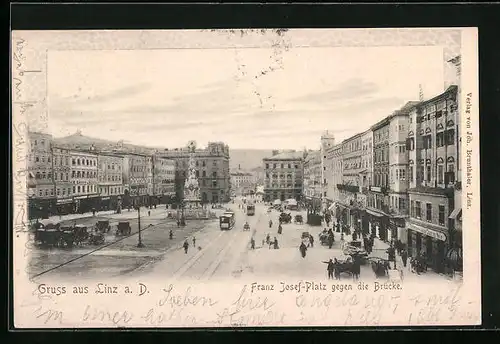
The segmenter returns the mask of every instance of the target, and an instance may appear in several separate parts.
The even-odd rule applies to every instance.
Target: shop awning
[[[462,208],[455,208],[449,216],[449,218],[454,220],[460,217],[461,217],[462,212]]]
[[[334,209],[336,205],[336,203],[334,203],[330,205],[328,209],[329,210],[334,210]]]
[[[441,241],[446,241],[447,239],[446,235],[444,233],[431,229],[411,223],[407,223],[409,229]]]

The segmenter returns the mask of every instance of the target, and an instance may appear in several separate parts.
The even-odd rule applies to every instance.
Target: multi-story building
[[[322,152],[321,150],[315,151],[310,150],[305,152],[303,167],[303,194],[306,206],[319,212],[322,208],[322,197],[323,199],[322,180],[324,174],[322,170],[323,161],[321,156]]]
[[[252,173],[239,170],[230,173],[231,179],[231,187],[236,195],[245,195],[250,193],[250,190],[252,190],[254,185],[254,176]]]
[[[99,209],[98,176],[98,165],[97,167],[98,158],[97,153],[92,151],[76,150],[70,150],[71,162],[71,175],[70,179],[72,184],[72,193],[75,203],[75,212],[83,213]]]
[[[105,152],[100,152],[98,156],[98,191],[100,198],[100,205],[99,209],[104,210],[115,210],[119,212],[121,211],[121,204],[123,193],[123,156]]]
[[[333,200],[328,198],[328,189],[330,186],[329,182],[330,182],[331,171],[329,169],[331,160],[328,160],[328,150],[335,145],[335,140],[334,135],[327,130],[322,134],[321,139],[321,147],[320,151],[321,159],[321,192],[322,208],[325,212],[331,205]]]
[[[407,190],[408,190],[408,152],[406,148],[406,140],[408,132],[409,122],[409,112],[419,102],[409,102],[404,106],[393,113],[389,118],[389,187],[388,185],[389,207],[388,240],[400,240],[405,244],[407,236],[405,231],[406,223],[405,219],[408,217],[408,210],[409,206]]]
[[[456,172],[461,169],[456,166],[460,163],[459,140],[457,86],[450,86],[444,93],[422,102],[413,109],[410,114],[410,126],[406,145],[409,152],[409,169],[408,174],[410,181],[408,193],[410,202],[410,214],[407,225],[408,233],[407,239],[409,252],[411,256],[421,255],[426,257],[428,265],[437,271],[444,271],[447,248],[455,243],[452,238],[455,234],[455,221],[460,212],[461,204],[456,204],[455,197],[455,190],[461,187]]]
[[[60,215],[73,213],[75,210],[75,206],[73,198],[73,185],[71,179],[71,152],[69,149],[53,145],[51,149],[52,155],[52,162],[53,178],[55,186],[56,204],[56,213]]]
[[[366,233],[369,231],[368,218],[366,211],[366,207],[368,206],[368,197],[369,189],[373,182],[373,133],[370,128],[361,134],[361,169],[359,173],[359,183],[360,191],[357,195],[357,202],[361,210],[360,217],[361,227],[362,231]]]
[[[154,205],[155,204],[161,204],[159,203],[167,204],[172,202],[172,199],[175,195],[175,162],[174,160],[161,157],[156,154],[153,157],[154,172],[153,175],[153,184],[154,182],[153,194],[156,198]]]
[[[334,146],[328,150],[327,157],[329,159],[331,159],[331,171],[332,169],[330,185],[332,186],[327,189],[330,190],[333,203],[329,210],[335,210],[334,215],[340,220],[340,211],[339,204],[341,197],[341,190],[336,186],[343,183],[343,178],[342,173],[343,169],[342,146],[342,142]]]
[[[340,200],[339,204],[340,212],[340,219],[342,223],[354,229],[358,229],[361,224],[361,211],[360,206],[358,203],[358,195],[360,192],[360,182],[359,175],[362,170],[362,134],[360,133],[347,139],[342,142],[342,168],[342,183],[338,184],[337,187],[340,192]]]
[[[303,188],[303,152],[287,151],[279,152],[275,151],[272,157],[264,158],[263,162],[266,175],[264,193],[265,191],[265,201],[272,201],[278,199],[284,200],[294,198],[292,199],[301,200]]]
[[[230,190],[229,149],[228,145],[221,142],[209,142],[206,148],[200,148],[195,150],[194,156],[197,170],[196,175],[199,181],[201,198],[204,203],[212,202],[210,203],[228,202],[230,199]],[[171,150],[167,149],[157,153],[163,157],[175,160],[176,188],[176,197],[177,201],[182,200],[184,191],[184,184],[186,179],[190,152],[186,146],[185,148],[178,148]]]
[[[389,199],[388,195],[389,179],[389,141],[390,121],[388,116],[371,127],[373,134],[373,183],[367,195],[367,205],[366,210],[367,214],[366,221],[368,221],[368,229],[370,233],[382,240],[387,240],[387,230],[389,222]],[[366,230],[366,224],[362,224],[363,228]]]
[[[148,155],[140,153],[120,152],[116,152],[116,154],[123,156],[123,165],[122,172],[123,188],[122,207],[127,208],[134,208],[140,206],[150,206],[152,202],[153,192],[153,170],[152,155]]]
[[[54,212],[56,199],[53,178],[51,146],[52,136],[50,135],[37,132],[28,132],[28,139],[27,185],[28,205],[28,214],[30,219],[39,218],[45,218]]]

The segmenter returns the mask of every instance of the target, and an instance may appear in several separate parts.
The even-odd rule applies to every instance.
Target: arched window
[[[40,173],[38,172],[36,172],[36,179],[40,179]]]

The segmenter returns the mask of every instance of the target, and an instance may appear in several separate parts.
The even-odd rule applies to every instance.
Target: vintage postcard
[[[393,29],[273,29],[118,31],[12,31],[12,217],[13,325],[17,328],[124,328],[344,326],[395,326],[476,325],[481,323],[478,52],[477,28],[397,28]]]

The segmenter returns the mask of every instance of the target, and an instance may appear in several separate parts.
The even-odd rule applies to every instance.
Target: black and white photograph
[[[472,325],[480,323],[479,156],[477,30],[473,28],[400,28],[396,29],[238,29],[111,31],[14,31],[12,35],[12,135],[13,155],[14,314],[17,327],[55,328],[118,327],[367,326]]]

